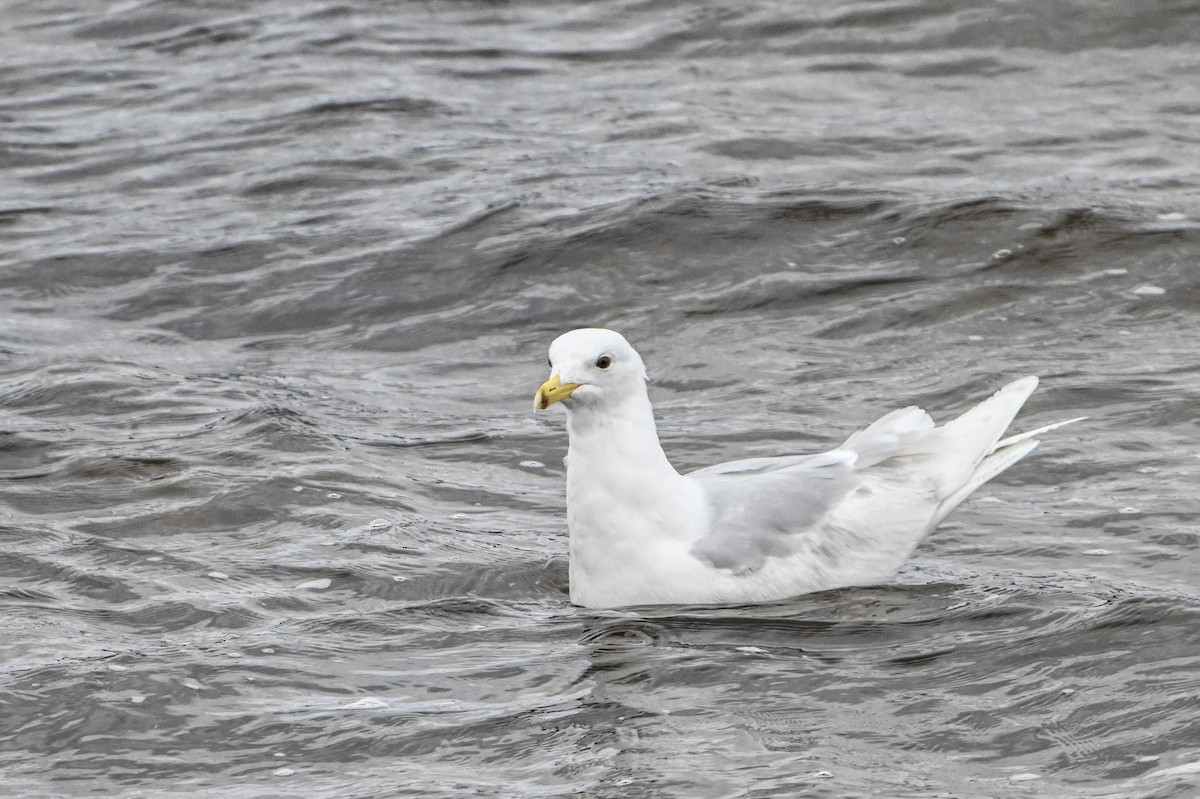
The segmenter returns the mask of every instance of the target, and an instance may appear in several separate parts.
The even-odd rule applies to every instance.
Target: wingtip
[[[997,442],[992,451],[995,452],[1005,447],[1024,441],[1032,439],[1037,436],[1077,422],[1086,420],[1090,417],[1082,416],[1058,422],[1014,435]]]
[[[1001,388],[998,393],[1020,393],[1027,396],[1033,392],[1039,384],[1040,380],[1038,376],[1034,375],[1028,375],[1012,381]]]

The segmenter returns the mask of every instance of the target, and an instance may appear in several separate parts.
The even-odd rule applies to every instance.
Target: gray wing
[[[864,574],[883,574],[901,561],[926,531],[925,517],[937,506],[935,494],[918,469],[903,478],[909,483],[903,493],[890,492],[888,504],[870,513],[887,513],[907,535],[896,533],[881,535],[877,529],[837,529],[822,523],[832,508],[861,486],[870,494],[874,492],[870,471],[894,481],[898,475],[884,463],[898,456],[927,456],[940,439],[930,436],[935,424],[921,408],[909,407],[891,412],[849,438],[840,448],[816,455],[750,459],[725,463],[692,472],[688,476],[698,481],[708,500],[711,514],[711,531],[692,546],[692,554],[715,567],[741,574],[757,570],[772,557],[785,557],[807,550],[825,571],[843,569],[854,580]],[[873,562],[884,564],[871,572]]]
[[[805,455],[767,457],[737,460],[714,465],[689,472],[687,476],[695,478],[703,478],[720,475],[729,475],[744,476],[774,472],[800,466],[815,468],[845,462],[848,458],[847,453],[841,450],[834,450],[825,453]]]
[[[715,567],[742,573],[757,570],[768,558],[792,555],[804,546],[805,533],[811,531],[837,502],[857,486],[854,452],[836,450],[818,455],[750,459],[722,464],[693,472],[687,476],[700,483],[708,502],[711,515],[711,531],[692,546],[691,554]]]

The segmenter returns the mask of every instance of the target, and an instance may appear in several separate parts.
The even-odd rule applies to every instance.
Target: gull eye
[[[608,355],[601,355],[595,363],[596,367],[603,370],[610,368],[613,363],[613,358]]]
[[[549,358],[547,362],[549,367],[553,368],[553,366],[552,359],[551,361]]]

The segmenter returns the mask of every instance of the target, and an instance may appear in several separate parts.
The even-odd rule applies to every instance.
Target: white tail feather
[[[978,488],[1023,458],[1036,448],[1040,442],[1036,440],[1026,440],[1009,447],[999,449],[983,459],[966,483],[941,501],[938,505],[934,518],[933,526],[940,524],[942,520]]]
[[[1050,424],[1028,431],[1010,436],[996,442],[986,456],[978,463],[967,481],[940,501],[935,516],[934,527],[938,524],[952,511],[979,487],[1022,459],[1037,447],[1040,443],[1035,437],[1039,435],[1085,419],[1088,417],[1077,417],[1071,419]],[[1009,387],[1005,386],[993,399],[1006,391]],[[1013,414],[1020,409],[1020,404],[1013,410]],[[1012,387],[1023,381],[1017,381]]]

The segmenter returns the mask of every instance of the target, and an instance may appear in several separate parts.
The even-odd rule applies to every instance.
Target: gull
[[[535,392],[536,411],[559,403],[566,409],[569,438],[566,489],[569,536],[569,590],[572,603],[593,608],[664,604],[746,604],[779,600],[833,588],[881,584],[897,572],[920,541],[978,487],[1023,458],[1039,444],[1035,436],[1081,419],[1072,419],[1001,439],[1002,434],[1039,382],[1034,375],[1015,380],[957,418],[938,428],[926,412],[914,406],[892,411],[826,453],[737,460],[681,474],[669,462],[658,439],[642,358],[617,331],[586,327],[561,334],[549,347],[550,378]]]

